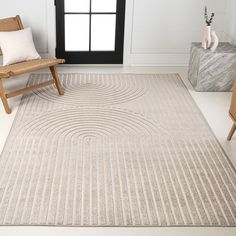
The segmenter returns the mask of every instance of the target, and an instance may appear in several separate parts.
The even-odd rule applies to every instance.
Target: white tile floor
[[[232,123],[228,115],[228,110],[230,105],[231,93],[209,93],[195,92],[192,88],[187,79],[187,67],[128,67],[112,66],[108,67],[100,66],[62,66],[58,68],[58,72],[71,72],[69,73],[88,72],[101,73],[110,72],[117,73],[115,72],[144,73],[179,73],[189,90],[193,98],[199,107],[213,131],[219,141],[232,162],[236,167],[236,134],[230,143],[226,138],[231,127]],[[147,234],[151,236],[161,235],[165,236],[174,235],[189,235],[193,236],[198,235],[205,236],[212,235],[216,236],[221,235],[227,236],[236,235],[236,228],[166,228],[66,228],[44,227],[0,227],[0,236],[29,235],[56,235],[58,236],[63,235],[72,236],[80,234],[81,236],[100,235],[122,235],[137,236]],[[2,105],[0,103],[0,152],[1,152],[13,122],[20,101],[20,97],[10,99],[10,105],[12,109],[12,114],[8,115],[4,112]],[[8,80],[5,84],[7,90],[14,89],[24,85],[28,79],[28,75],[23,76],[18,76],[16,87],[16,80]]]

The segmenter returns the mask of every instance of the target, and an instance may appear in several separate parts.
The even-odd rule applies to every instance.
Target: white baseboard
[[[189,53],[183,54],[175,54],[167,53],[169,54],[164,53],[160,54],[130,54],[130,56],[129,65],[133,65],[152,66],[187,66],[189,61]]]

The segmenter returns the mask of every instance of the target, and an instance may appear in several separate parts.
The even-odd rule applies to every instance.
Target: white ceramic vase
[[[212,49],[210,50],[214,52],[217,48],[219,44],[219,40],[217,36],[215,31],[212,31],[211,34],[213,42],[213,44],[210,49]]]
[[[210,49],[211,51],[215,51],[218,46],[219,42],[219,40],[216,34],[216,32],[211,30],[211,26],[206,26],[206,28],[204,32],[202,43],[202,47],[205,49]],[[213,41],[213,45],[212,43]]]
[[[205,49],[209,49],[211,45],[211,26],[207,26],[204,32],[202,43],[202,47]]]

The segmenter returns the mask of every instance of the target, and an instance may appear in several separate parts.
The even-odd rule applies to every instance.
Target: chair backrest
[[[235,79],[233,89],[232,99],[231,101],[230,114],[235,121],[236,121],[236,76]]]
[[[17,17],[12,17],[8,18],[0,19],[0,31],[15,31],[23,29],[23,25],[19,15],[15,16]],[[1,48],[0,50],[0,55],[2,55]]]

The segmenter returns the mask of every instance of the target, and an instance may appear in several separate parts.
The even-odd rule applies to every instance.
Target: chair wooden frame
[[[15,64],[7,66],[0,66],[0,95],[3,105],[5,109],[6,113],[10,114],[11,112],[7,99],[13,97],[26,93],[30,92],[33,90],[54,84],[58,91],[59,95],[63,95],[64,93],[59,79],[57,74],[56,65],[61,64],[66,61],[62,59],[36,59],[38,60],[33,60],[25,62]],[[3,83],[3,79],[6,79],[22,74],[31,72],[42,69],[44,68],[49,68],[52,76],[52,79],[48,81],[39,84],[24,88],[8,93],[6,93],[4,87]],[[15,17],[0,19],[0,31],[15,31],[24,29],[22,22],[19,15]],[[2,55],[1,50],[0,51],[0,55]]]
[[[231,103],[229,114],[233,122],[233,125],[230,131],[227,139],[228,139],[229,142],[232,138],[236,130],[236,77],[235,77],[233,89],[233,91]]]

